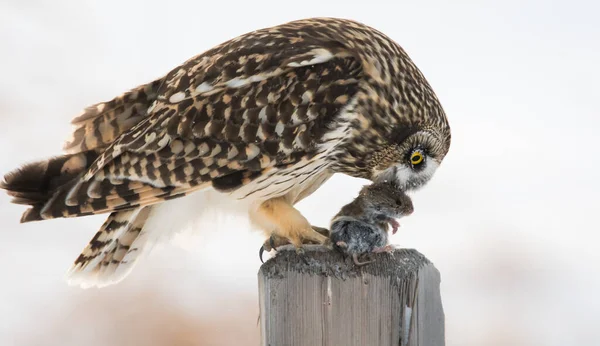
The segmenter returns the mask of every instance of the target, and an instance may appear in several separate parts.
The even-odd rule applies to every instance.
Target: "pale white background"
[[[178,64],[216,44],[247,31],[305,17],[331,16],[355,19],[376,27],[401,44],[428,78],[449,116],[453,137],[451,151],[429,186],[413,195],[416,212],[404,222],[393,243],[417,249],[433,261],[442,274],[442,296],[446,313],[447,345],[597,345],[600,320],[598,233],[599,153],[600,39],[599,4],[589,1],[440,1],[418,2],[349,1],[345,2],[305,1],[288,2],[242,1],[159,1],[3,0],[0,4],[0,169],[3,173],[27,161],[58,154],[69,130],[68,121],[84,107],[161,76]],[[206,236],[186,244],[187,251],[170,245],[156,250],[121,284],[101,290],[83,290],[65,285],[62,275],[102,223],[104,216],[18,225],[23,208],[8,204],[8,197],[0,198],[0,345],[257,345],[257,251],[262,239],[230,219],[224,224],[205,223]],[[364,182],[338,175],[300,206],[312,223],[325,226],[338,209],[353,198]]]

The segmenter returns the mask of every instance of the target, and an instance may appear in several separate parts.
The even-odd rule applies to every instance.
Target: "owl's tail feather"
[[[70,285],[76,285],[83,288],[96,287],[102,287],[117,283],[125,278],[131,271],[140,257],[148,248],[148,235],[143,231],[143,227],[153,206],[147,206],[124,211],[113,212],[75,261],[73,265],[67,274],[67,280]]]
[[[42,220],[41,213],[44,206],[51,200],[55,193],[67,186],[75,183],[81,176],[85,170],[87,170],[100,154],[95,150],[90,150],[84,152],[59,156],[27,164],[9,173],[4,176],[4,181],[0,182],[0,188],[6,190],[8,195],[13,197],[11,203],[28,205],[33,207],[25,211],[21,219],[22,223],[31,221]]]

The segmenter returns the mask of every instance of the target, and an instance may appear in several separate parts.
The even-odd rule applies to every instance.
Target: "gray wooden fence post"
[[[376,262],[359,267],[336,251],[327,251],[320,247],[311,247],[301,259],[294,251],[282,250],[274,257],[261,266],[258,274],[260,305],[261,345],[270,346],[444,346],[444,316],[440,294],[440,274],[433,264],[417,251],[410,249],[398,249],[392,254],[384,253],[373,256]]]

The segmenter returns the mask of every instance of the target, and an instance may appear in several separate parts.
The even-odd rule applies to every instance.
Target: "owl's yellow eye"
[[[417,165],[423,162],[424,158],[424,156],[422,152],[420,151],[415,151],[411,154],[410,161],[412,165]]]

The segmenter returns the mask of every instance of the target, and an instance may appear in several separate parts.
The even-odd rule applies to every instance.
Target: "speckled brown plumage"
[[[122,95],[109,102],[96,104],[72,121],[75,127],[72,138],[65,146],[66,156],[29,165],[6,176],[2,187],[15,197],[15,202],[32,206],[23,215],[22,222],[113,212],[119,214],[153,205],[211,187],[238,199],[252,199],[258,205],[272,198],[282,198],[291,205],[310,194],[336,172],[373,180],[395,178],[404,189],[424,185],[447,152],[450,144],[450,131],[444,111],[427,81],[400,46],[377,30],[354,21],[330,18],[312,18],[254,31],[230,40],[186,61],[165,76]],[[408,165],[406,159],[415,150],[421,150],[432,164]],[[269,223],[280,222],[271,214]]]
[[[65,152],[69,153],[73,153],[105,147],[111,143],[121,134],[125,132],[138,123],[146,116],[149,105],[155,100],[158,95],[158,88],[162,85],[162,80],[160,79],[148,84],[140,86],[108,102],[100,103],[89,107],[80,115],[74,118],[71,123],[74,127],[72,138],[65,143],[64,148]]]

